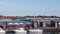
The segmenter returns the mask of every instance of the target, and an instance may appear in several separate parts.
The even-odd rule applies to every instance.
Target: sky
[[[56,16],[60,16],[60,0],[0,0],[0,15],[9,16],[22,16],[31,15],[29,16],[36,15],[41,15],[52,16],[52,15]]]

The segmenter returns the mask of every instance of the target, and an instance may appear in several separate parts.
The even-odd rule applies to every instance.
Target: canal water
[[[12,31],[8,31],[4,34],[16,34],[16,32]]]

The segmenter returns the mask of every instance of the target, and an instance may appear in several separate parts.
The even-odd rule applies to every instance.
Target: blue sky
[[[32,15],[45,15],[49,16],[53,15],[56,16],[54,15],[59,16],[60,16],[60,0],[0,0],[0,15],[11,16],[19,16]]]

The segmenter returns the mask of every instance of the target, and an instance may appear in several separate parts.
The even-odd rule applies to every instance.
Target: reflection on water
[[[46,32],[46,34],[55,34],[55,32]]]
[[[27,34],[29,34],[29,31],[27,31]]]
[[[51,32],[46,32],[46,34],[51,34]]]
[[[12,31],[8,31],[4,34],[15,34],[17,32]]]
[[[57,33],[60,34],[60,32]]]

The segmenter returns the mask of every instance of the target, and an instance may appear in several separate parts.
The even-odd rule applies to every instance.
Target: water
[[[4,34],[15,34],[17,32],[12,31],[8,31]]]
[[[25,32],[18,32],[12,31],[8,31],[4,34],[28,34]]]

